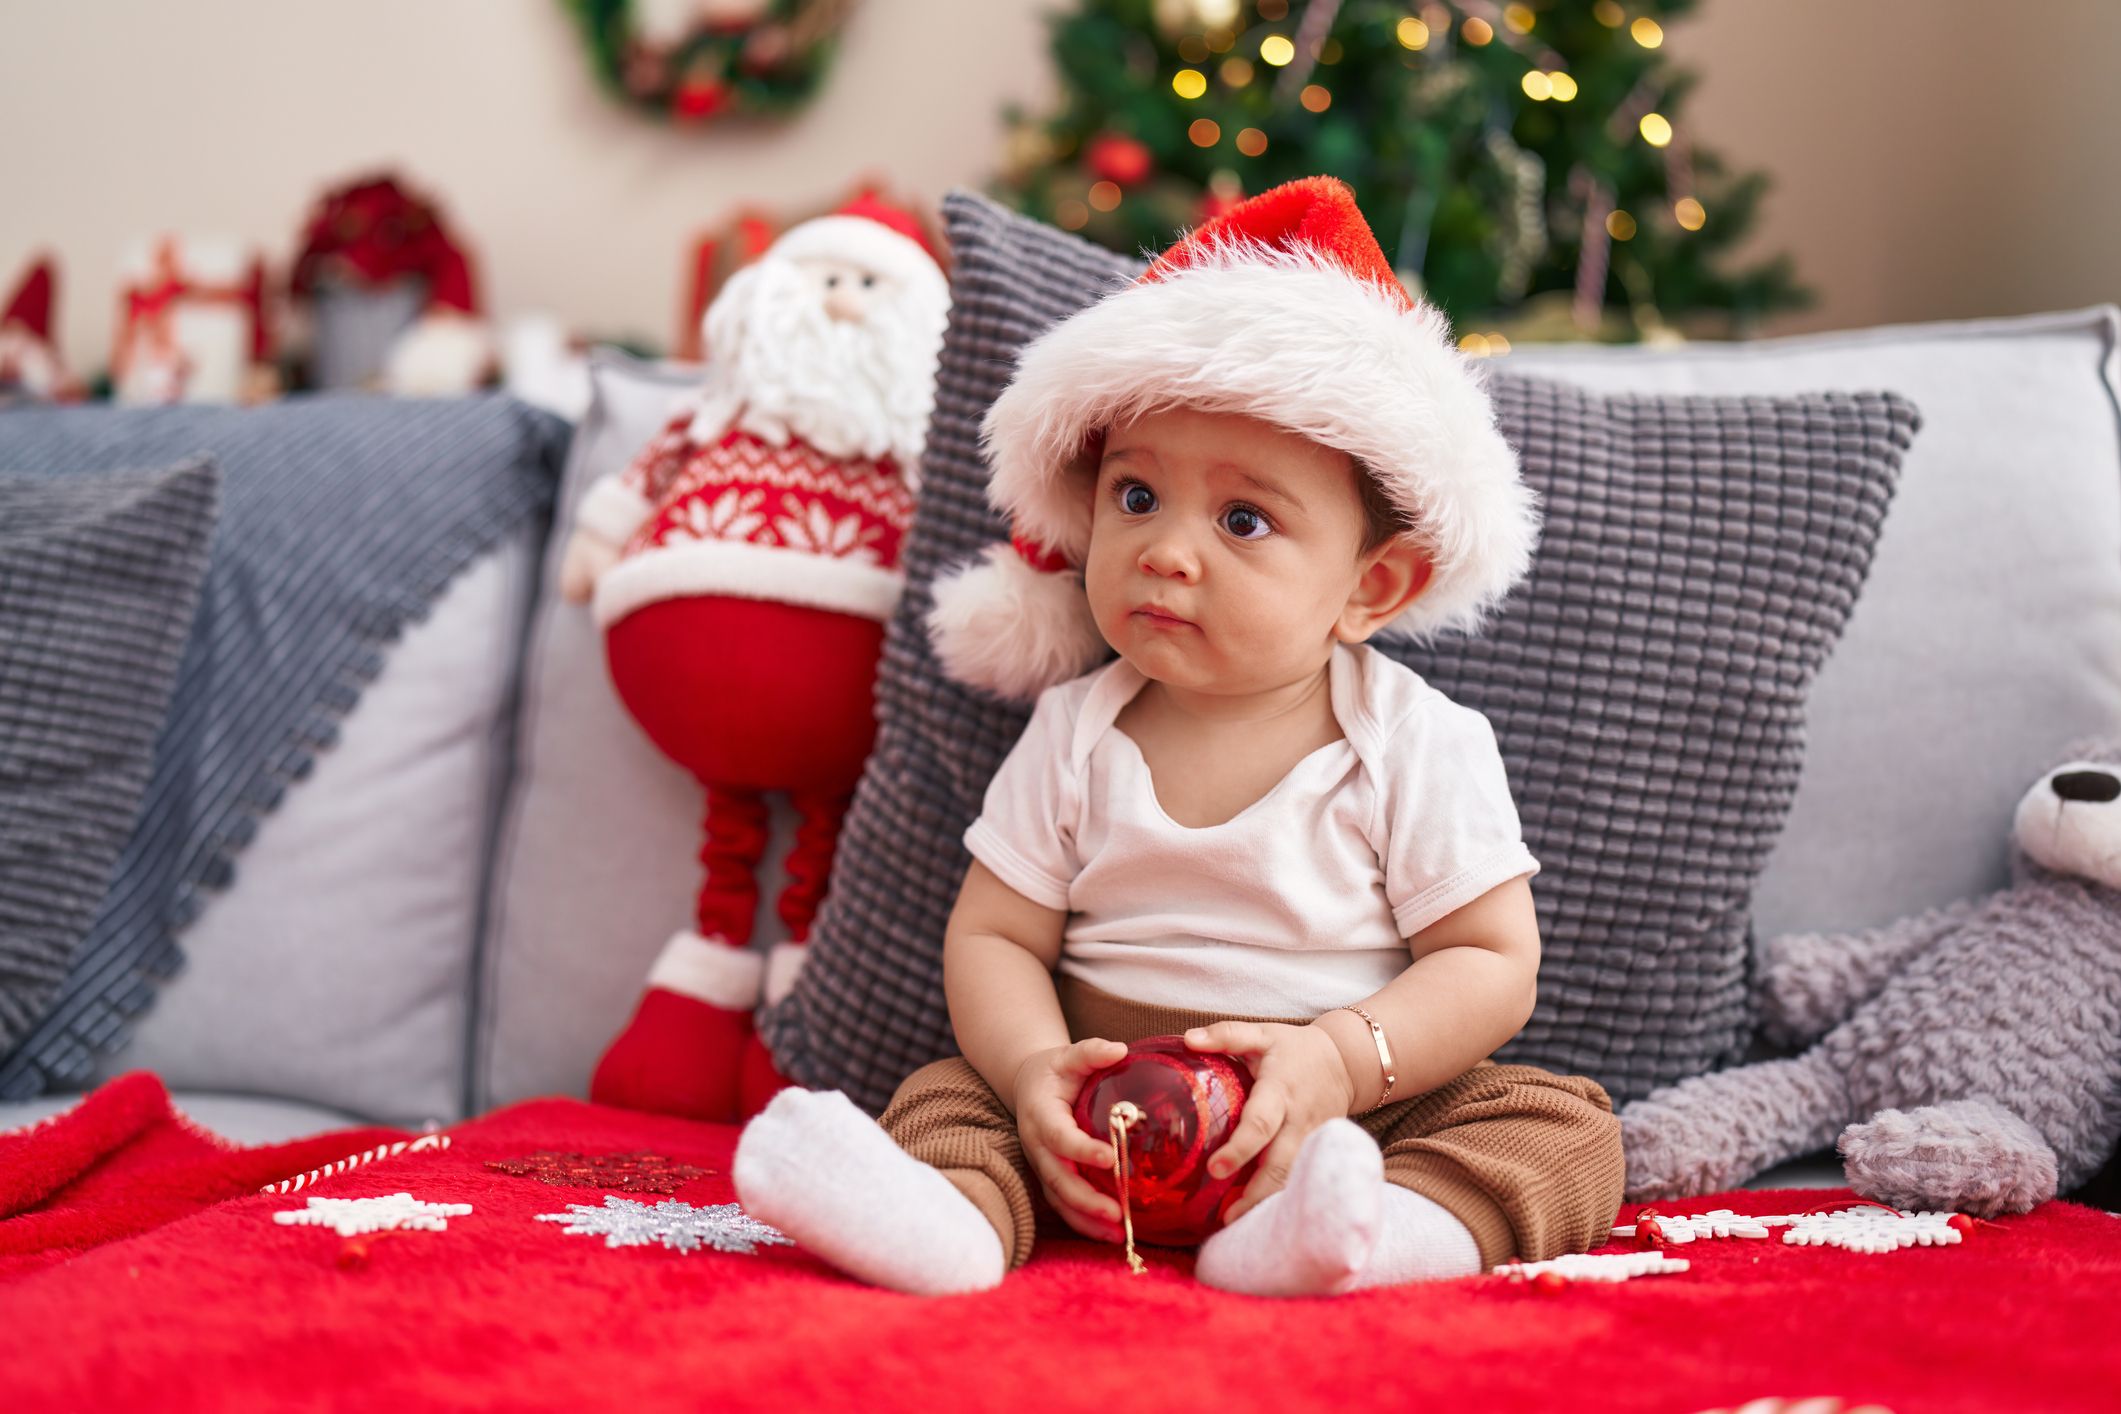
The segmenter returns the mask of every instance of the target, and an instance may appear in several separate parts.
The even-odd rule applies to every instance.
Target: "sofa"
[[[1138,1284],[1107,1249],[1062,1241],[997,1291],[934,1305],[851,1286],[799,1252],[622,1251],[552,1230],[555,1178],[623,1187],[679,1162],[696,1203],[721,1203],[736,1131],[582,1104],[594,1059],[627,1019],[655,953],[686,918],[695,885],[699,789],[644,741],[613,697],[589,615],[556,593],[559,559],[581,491],[643,442],[699,371],[600,349],[590,361],[591,402],[546,471],[553,513],[516,520],[398,623],[373,672],[245,831],[174,941],[183,958],[70,1085],[0,1105],[0,1193],[17,1213],[85,1189],[121,1235],[68,1243],[64,1210],[0,1222],[0,1322],[16,1340],[0,1384],[27,1408],[425,1405],[477,1407],[1111,1407],[1151,1389],[1212,1390],[1229,1409],[1353,1404],[1396,1376],[1406,1391],[1506,1407],[1698,1408],[1822,1392],[1942,1408],[2097,1406],[2109,1382],[2098,1293],[2121,1274],[2121,1247],[2096,1209],[2054,1203],[1967,1251],[1861,1255],[1696,1250],[1697,1279],[1570,1293],[1485,1279],[1461,1290],[1377,1292],[1298,1309],[1206,1291],[1165,1255]],[[2006,884],[2011,808],[2063,743],[2121,722],[2121,306],[1878,328],[1724,345],[1516,348],[1508,367],[1614,396],[1891,390],[1923,414],[1846,625],[1806,696],[1802,770],[1785,825],[1750,897],[1752,936],[1864,928]],[[376,1241],[276,1226],[312,1179],[326,1192],[466,1200],[450,1231]],[[379,400],[348,412],[367,429],[343,442],[272,447],[274,414],[241,414],[254,457],[374,454],[397,425],[451,413]],[[1779,1193],[1703,1196],[1751,1212],[1795,1212],[1841,1181],[1830,1153],[1752,1180]],[[44,1136],[81,1156],[130,1135],[134,1182],[24,1178]],[[387,546],[406,504],[379,493],[338,512]],[[780,941],[770,862],[754,946]],[[1004,1359],[1010,1381],[967,1386],[959,1373],[982,1358]],[[142,1071],[166,1085],[182,1117],[159,1125]],[[240,708],[249,681],[224,673],[209,684]],[[529,412],[489,398],[477,415],[513,424]],[[777,809],[771,862],[793,845],[792,821]]]
[[[148,1068],[200,1124],[242,1142],[281,1140],[360,1122],[436,1128],[533,1095],[582,1095],[599,1049],[623,1025],[658,946],[684,919],[692,883],[698,788],[650,747],[613,699],[588,615],[556,594],[557,557],[586,478],[639,441],[694,371],[599,349],[593,360],[594,403],[573,435],[553,520],[524,526],[470,564],[403,635],[305,782],[288,793],[179,941],[185,958],[121,1048],[99,1058],[96,1079]],[[2121,382],[2121,309],[2105,305],[2074,311],[1681,347],[1521,346],[1508,366],[1614,393],[1780,393],[1859,386],[1904,392],[1925,414],[1860,601],[1811,692],[1804,768],[1791,816],[1754,896],[1755,934],[1866,927],[2004,884],[2009,807],[2063,741],[2121,722]],[[0,1106],[0,1129],[25,1125],[73,1103],[63,1091]],[[770,876],[762,880],[759,945],[779,940]],[[773,861],[792,844],[792,821],[776,809]],[[1848,851],[1850,827],[1874,847]]]

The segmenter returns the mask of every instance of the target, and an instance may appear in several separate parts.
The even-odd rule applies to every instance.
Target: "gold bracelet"
[[[1350,1004],[1337,1008],[1348,1010],[1359,1016],[1369,1026],[1378,1054],[1384,1079],[1384,1086],[1379,1098],[1365,1113],[1383,1106],[1390,1097],[1396,1082],[1396,1076],[1392,1055],[1383,1030],[1379,1023],[1361,1006]]]

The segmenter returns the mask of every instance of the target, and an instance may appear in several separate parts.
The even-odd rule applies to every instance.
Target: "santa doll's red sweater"
[[[623,548],[620,560],[597,579],[593,611],[604,628],[645,605],[673,597],[714,593],[783,602],[887,621],[904,587],[899,552],[914,507],[914,491],[894,458],[830,457],[796,437],[781,446],[735,426],[705,445],[693,439],[694,413],[685,410],[672,418],[625,470],[593,485],[578,513],[578,524]]]

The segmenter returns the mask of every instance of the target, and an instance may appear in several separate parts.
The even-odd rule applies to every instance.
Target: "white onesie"
[[[999,768],[963,840],[969,851],[1012,888],[1046,907],[1067,910],[1060,970],[1127,1001],[1241,1015],[1309,1017],[1376,992],[1411,964],[1407,938],[1500,884],[1541,867],[1526,845],[1490,722],[1369,645],[1340,644],[1329,661],[1331,707],[1346,736],[1303,757],[1266,795],[1226,822],[1199,828],[1179,825],[1163,811],[1140,749],[1113,721],[1147,680],[1123,658],[1042,692],[1024,733]]]

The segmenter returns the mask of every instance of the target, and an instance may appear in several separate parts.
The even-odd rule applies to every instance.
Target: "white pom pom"
[[[387,357],[382,383],[389,393],[403,397],[452,397],[467,394],[481,386],[496,366],[496,352],[492,335],[481,322],[455,312],[435,312],[423,316],[393,343]]]
[[[1087,673],[1109,651],[1088,606],[1077,571],[1042,572],[1028,565],[1010,543],[987,546],[982,560],[937,579],[933,587],[934,605],[926,620],[933,645],[946,673],[953,679],[1015,701],[1031,702],[1047,687]]]

